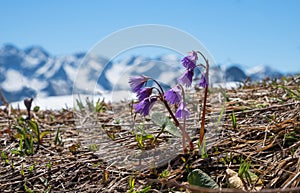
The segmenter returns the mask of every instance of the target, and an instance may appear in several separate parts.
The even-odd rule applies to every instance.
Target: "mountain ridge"
[[[155,58],[149,58],[142,56],[130,56],[119,61],[111,61],[100,56],[96,57],[90,57],[84,52],[61,56],[52,56],[43,48],[39,46],[32,46],[22,49],[17,47],[12,44],[6,44],[0,48],[0,87],[8,102],[17,101],[21,100],[26,97],[31,97],[40,96],[40,97],[65,95],[72,94],[76,91],[87,94],[97,91],[102,92],[114,89],[128,89],[128,76],[146,73],[160,80],[169,84],[176,82],[178,75],[181,71],[180,58],[174,55],[162,55]],[[275,70],[267,66],[255,69],[242,69],[236,65],[230,66],[225,69],[221,69],[221,65],[213,66],[210,74],[214,74],[211,79],[215,82],[228,81],[234,81],[243,82],[248,76],[252,80],[257,81],[270,76],[271,78],[280,77],[284,74]]]

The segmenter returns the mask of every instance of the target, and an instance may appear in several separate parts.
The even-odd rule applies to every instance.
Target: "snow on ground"
[[[57,96],[34,98],[32,107],[33,106],[39,106],[41,110],[60,110],[63,108],[71,108],[76,107],[76,100],[80,100],[79,99],[83,102],[85,102],[87,98],[91,101],[92,99],[95,103],[98,99],[103,100],[103,98],[105,102],[112,102],[129,101],[135,98],[136,98],[134,93],[133,93],[129,90],[123,90],[121,91],[115,91],[103,93],[100,95],[75,95]],[[243,85],[239,82],[228,82],[226,83],[222,83],[214,84],[213,87],[220,88],[229,89],[236,88]],[[15,102],[11,103],[12,107],[15,108],[25,109],[25,106],[22,100],[17,102]],[[1,109],[5,108],[4,106],[0,106]]]
[[[81,100],[84,104],[87,98],[88,98],[90,102],[92,99],[95,104],[99,98],[100,100],[104,99],[105,102],[119,102],[123,100],[129,100],[133,99],[135,95],[131,92],[127,90],[128,91],[118,91],[110,92],[99,95],[72,95],[58,96],[44,97],[46,98],[40,97],[34,98],[32,105],[33,107],[35,106],[39,106],[41,110],[60,110],[64,108],[73,109],[71,108],[76,107],[76,100]],[[13,108],[26,109],[23,100],[21,101],[13,102],[10,104]],[[0,106],[1,110],[2,109],[6,108],[4,106]]]

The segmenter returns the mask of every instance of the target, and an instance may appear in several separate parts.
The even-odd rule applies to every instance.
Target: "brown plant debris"
[[[68,109],[63,109],[59,111],[45,111],[31,112],[33,118],[37,123],[41,133],[45,132],[41,141],[33,141],[34,153],[28,155],[15,153],[20,149],[20,134],[17,129],[22,117],[26,117],[27,111],[8,108],[0,111],[0,192],[136,192],[144,190],[144,192],[225,192],[256,191],[258,187],[262,188],[261,192],[300,192],[300,76],[288,77],[278,80],[266,80],[260,83],[248,84],[238,89],[220,90],[209,93],[208,110],[206,127],[207,133],[207,153],[201,154],[197,149],[184,155],[177,148],[181,141],[176,140],[172,143],[167,143],[173,136],[166,132],[160,133],[160,129],[151,122],[150,117],[135,116],[130,101],[116,104],[105,104],[105,111],[95,113],[83,109],[75,111]],[[192,186],[188,184],[187,179],[188,173],[194,169],[201,169],[217,182],[221,189],[217,190]],[[189,95],[194,113],[187,124],[189,128],[195,128],[189,132],[193,139],[196,148],[198,135],[200,106],[202,99],[201,90]],[[249,171],[257,177],[253,178],[239,178],[239,189],[232,189],[229,183],[228,171],[238,172],[242,164],[248,164]],[[147,150],[151,153],[151,149],[162,150],[159,159],[167,158],[162,162],[151,165],[151,159],[139,163],[137,154]],[[137,132],[132,129],[143,125],[145,132]],[[214,105],[217,98],[225,102]],[[141,143],[136,142],[139,136],[143,137]]]

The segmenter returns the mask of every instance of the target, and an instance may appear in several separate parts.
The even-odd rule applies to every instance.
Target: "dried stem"
[[[201,120],[201,124],[199,137],[199,141],[200,145],[202,145],[205,132],[205,122],[206,106],[207,101],[208,87],[208,83],[207,86],[205,86],[204,96],[203,107],[202,115]],[[207,79],[206,81],[209,83],[209,64],[208,60],[204,55],[204,54],[199,51],[196,53],[199,53],[205,61],[206,65],[206,75],[205,75]]]

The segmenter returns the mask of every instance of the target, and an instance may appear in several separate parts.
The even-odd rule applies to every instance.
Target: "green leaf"
[[[135,182],[135,177],[134,179],[131,175],[129,181],[129,186],[130,190],[134,190]]]
[[[11,149],[10,152],[13,154],[17,155],[21,155],[23,153],[19,150],[15,149]]]
[[[39,135],[40,133],[38,125],[35,121],[29,120],[28,122],[30,127],[38,137],[39,139]]]
[[[143,189],[144,190],[139,191],[139,193],[146,193],[151,189],[151,185],[148,186]]]
[[[40,140],[42,140],[43,139],[45,135],[50,134],[51,134],[51,131],[43,131],[40,135]]]
[[[7,159],[8,157],[2,149],[1,154],[1,158],[3,159]]]
[[[232,123],[233,129],[237,129],[237,125],[236,118],[234,112],[235,111],[232,111],[232,115],[230,117],[232,121]]]
[[[39,106],[35,106],[33,109],[34,112],[38,112],[40,109],[40,107]]]
[[[174,124],[164,113],[160,112],[153,112],[151,115],[151,119],[154,123],[155,124],[163,128],[164,130],[177,137],[181,137],[181,134],[179,130]]]
[[[154,123],[155,124],[159,126],[165,126],[165,125],[169,119],[168,118],[164,113],[160,112],[155,112],[151,113],[151,119]]]
[[[16,128],[19,134],[20,133],[21,134],[20,138],[23,137],[23,139],[26,135],[26,134],[22,127],[18,126],[16,126]]]
[[[23,177],[25,173],[24,170],[24,166],[22,162],[21,166],[21,170],[20,173]]]
[[[168,120],[165,127],[165,131],[166,131],[173,135],[177,137],[181,137],[181,132],[179,130],[169,118]]]
[[[218,189],[219,187],[217,183],[207,174],[201,170],[200,169],[196,169],[189,173],[188,177],[188,181],[190,185],[193,185],[201,187],[209,188],[214,189]]]
[[[144,140],[149,139],[153,139],[154,138],[152,134],[145,134],[147,135],[143,135],[142,138]]]

